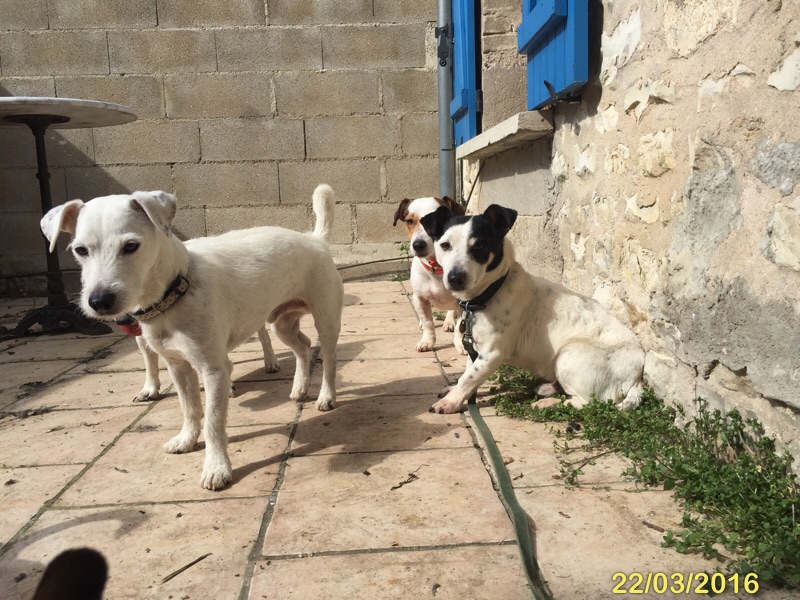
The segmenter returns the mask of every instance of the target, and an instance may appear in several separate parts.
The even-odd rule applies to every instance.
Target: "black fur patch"
[[[498,230],[491,221],[482,215],[478,215],[472,218],[472,225],[468,242],[468,252],[470,256],[475,262],[486,265],[488,262],[487,271],[491,271],[499,266],[503,258],[504,233]]]

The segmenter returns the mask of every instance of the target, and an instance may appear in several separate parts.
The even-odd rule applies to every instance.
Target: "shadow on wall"
[[[40,229],[41,207],[34,138],[28,127],[0,127],[0,296],[23,296],[44,295],[46,287],[45,241]],[[94,137],[92,129],[49,129],[46,136],[47,157],[49,166],[52,202],[54,206],[76,198],[85,200],[109,194],[128,193],[137,189],[172,189],[169,176],[155,182],[147,167],[127,166],[114,168],[120,177],[111,176],[107,169],[95,163]],[[59,257],[68,293],[78,292],[79,287],[77,266],[70,253],[66,252],[67,239],[64,235],[59,244]],[[0,86],[0,96],[14,96],[5,88]],[[179,226],[175,232],[183,238]]]

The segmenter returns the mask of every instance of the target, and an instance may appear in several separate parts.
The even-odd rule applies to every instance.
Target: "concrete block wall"
[[[391,227],[392,214],[402,197],[434,194],[438,188],[436,112],[435,0],[232,0],[225,2],[197,2],[193,0],[2,0],[0,23],[0,95],[76,97],[116,102],[134,107],[139,121],[123,126],[75,130],[49,130],[47,143],[54,203],[140,189],[164,189],[177,195],[181,208],[175,226],[181,236],[194,237],[257,224],[275,224],[302,230],[311,228],[310,195],[315,185],[325,181],[334,187],[339,202],[332,242],[339,263],[398,256],[402,233]],[[28,130],[2,127],[0,137],[0,292],[35,292],[43,280],[11,277],[44,270],[43,244],[37,227],[40,214],[33,139]],[[70,257],[62,252],[62,266],[75,267]]]
[[[698,395],[722,409],[738,408],[745,417],[756,417],[799,459],[794,464],[800,473],[800,158],[800,124],[795,117],[800,101],[800,5],[797,1],[723,0],[716,2],[593,1],[595,37],[591,38],[593,73],[577,104],[559,104],[554,111],[555,131],[552,140],[528,145],[466,166],[467,188],[478,177],[471,208],[478,211],[491,202],[510,203],[522,213],[512,233],[526,268],[601,301],[634,329],[647,350],[646,377],[659,394],[690,407]],[[489,126],[517,112],[525,94],[518,81],[492,89],[515,69],[512,33],[520,22],[519,2],[485,1],[483,7],[484,126]]]

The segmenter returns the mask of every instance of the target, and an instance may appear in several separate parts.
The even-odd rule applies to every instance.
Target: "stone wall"
[[[594,46],[592,82],[583,89],[579,104],[560,103],[555,109],[553,140],[532,144],[465,167],[465,190],[477,181],[471,204],[473,211],[499,201],[522,209],[514,234],[523,262],[531,271],[558,280],[602,302],[635,330],[648,351],[646,375],[658,394],[688,404],[698,395],[723,408],[739,407],[748,416],[755,415],[800,458],[800,120],[800,2],[796,0],[709,0],[649,2],[618,0],[593,3]],[[483,2],[484,126],[490,126],[523,108],[525,85],[501,83],[526,74],[514,58],[515,31],[520,19],[518,3]]]
[[[163,189],[177,194],[181,208],[175,227],[183,237],[195,237],[260,224],[273,224],[299,229],[311,228],[310,195],[317,182],[332,184],[339,200],[332,240],[340,263],[398,255],[391,218],[400,198],[428,194],[438,190],[435,49],[436,0],[234,0],[213,3],[190,0],[0,0],[0,95],[77,97],[115,102],[134,107],[140,120],[128,125],[96,129],[51,130],[47,140],[55,203],[139,189]],[[38,224],[40,214],[33,139],[27,129],[0,129],[0,277],[44,271],[43,244]],[[35,291],[41,280],[2,278],[0,291]],[[70,257],[62,252],[62,265],[75,266]]]

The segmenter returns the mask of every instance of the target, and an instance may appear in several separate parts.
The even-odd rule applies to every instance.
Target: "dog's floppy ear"
[[[424,216],[420,219],[420,223],[423,227],[428,235],[434,240],[440,239],[444,231],[444,225],[452,216],[450,209],[446,206],[439,206],[435,211]]]
[[[465,216],[466,212],[464,207],[456,201],[452,199],[445,195],[441,200],[442,204],[449,208],[453,216]]]
[[[395,227],[398,220],[404,220],[407,214],[407,210],[408,206],[412,200],[408,198],[404,198],[400,203],[394,215],[393,227],[394,225]]]
[[[137,191],[132,193],[133,199],[131,203],[134,209],[143,211],[150,220],[160,229],[168,233],[177,211],[177,200],[175,196],[163,191],[157,191],[147,192]]]
[[[517,217],[517,211],[496,204],[492,204],[484,211],[483,215],[488,218],[498,232],[499,232],[504,236],[509,232]]]
[[[83,208],[85,202],[76,199],[59,206],[54,207],[44,215],[40,222],[40,226],[42,231],[49,243],[49,252],[55,251],[58,236],[60,232],[64,231],[74,235],[79,211]]]

